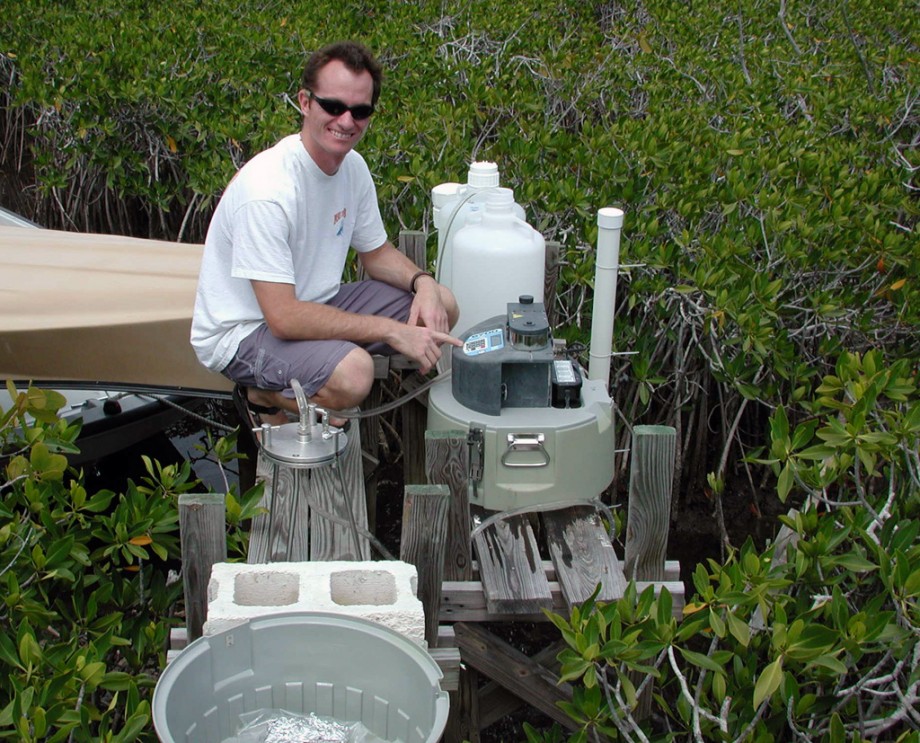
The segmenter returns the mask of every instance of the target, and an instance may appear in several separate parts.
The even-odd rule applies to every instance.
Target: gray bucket
[[[152,704],[154,728],[162,743],[218,743],[238,733],[240,714],[265,708],[315,714],[345,722],[360,722],[379,738],[415,743],[439,741],[448,715],[448,695],[440,689],[441,669],[421,646],[390,628],[361,618],[338,614],[305,612],[268,615],[193,642],[167,666],[156,684]]]

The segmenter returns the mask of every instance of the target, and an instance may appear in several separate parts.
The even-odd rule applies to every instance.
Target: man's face
[[[299,104],[304,117],[301,135],[304,146],[317,164],[324,172],[331,175],[336,172],[345,156],[360,140],[370,123],[370,119],[356,120],[350,110],[336,116],[325,111],[316,98],[341,102],[350,107],[372,104],[373,81],[369,72],[354,73],[338,60],[333,60],[321,69],[318,74],[315,89],[311,91],[301,90],[298,95]]]

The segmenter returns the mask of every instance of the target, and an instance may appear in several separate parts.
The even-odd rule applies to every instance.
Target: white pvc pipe
[[[606,207],[598,210],[598,235],[591,337],[590,343],[588,377],[592,380],[602,380],[609,389],[610,360],[612,352],[614,316],[616,303],[616,289],[619,265],[620,236],[624,217],[624,211],[613,207]]]

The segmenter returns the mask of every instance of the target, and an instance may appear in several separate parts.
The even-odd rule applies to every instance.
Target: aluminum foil
[[[362,723],[345,723],[329,718],[318,716],[313,713],[305,715],[282,710],[264,709],[240,715],[242,727],[236,736],[226,739],[222,743],[384,743],[379,737],[372,735]]]

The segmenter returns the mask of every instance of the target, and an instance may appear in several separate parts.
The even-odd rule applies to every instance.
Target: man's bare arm
[[[440,346],[444,343],[459,345],[459,341],[444,332],[421,326],[404,324],[389,318],[355,314],[317,303],[300,301],[296,298],[293,285],[271,282],[251,281],[254,291],[267,324],[273,335],[284,340],[313,340],[342,339],[365,345],[380,340],[418,363],[423,373],[431,369],[441,357]]]

